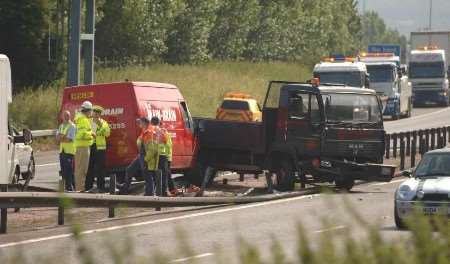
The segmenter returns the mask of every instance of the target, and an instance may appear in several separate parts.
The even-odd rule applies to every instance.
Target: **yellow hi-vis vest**
[[[75,142],[75,147],[90,147],[93,143],[93,139],[91,122],[89,118],[85,115],[81,113],[79,113],[75,118],[76,129]]]
[[[97,150],[105,150],[107,145],[106,142],[106,138],[110,136],[110,128],[106,120],[100,119],[100,126],[97,127],[96,137],[95,141]]]
[[[173,148],[171,135],[166,129],[162,128],[161,127],[161,132],[165,142],[161,142],[159,145],[159,149],[160,155],[166,156],[168,161],[171,162],[172,160],[172,146]]]
[[[75,147],[73,139],[72,141],[68,142],[60,142],[60,153],[72,154],[73,156],[75,153]],[[70,128],[73,127],[74,129],[75,125],[73,122],[70,121],[66,124],[62,123],[59,128],[59,134],[62,136],[67,136],[67,134]]]

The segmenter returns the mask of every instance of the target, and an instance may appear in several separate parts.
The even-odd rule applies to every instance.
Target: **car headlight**
[[[404,185],[400,187],[397,192],[397,199],[400,200],[406,201],[407,200],[412,200],[415,194],[408,185]]]
[[[439,95],[442,96],[447,96],[447,92],[445,90],[444,92],[440,92]]]

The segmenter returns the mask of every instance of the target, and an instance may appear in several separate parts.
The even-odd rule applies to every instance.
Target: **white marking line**
[[[35,166],[38,167],[43,167],[52,166],[56,166],[60,164],[58,163],[49,163],[47,164],[40,164]]]
[[[314,194],[312,195],[308,195],[278,200],[266,202],[250,204],[246,205],[229,208],[221,209],[210,211],[191,214],[179,216],[160,219],[148,221],[129,224],[114,226],[103,228],[89,230],[81,232],[82,235],[86,235],[96,233],[119,230],[129,228],[168,222],[180,220],[189,219],[202,216],[212,215],[235,211],[244,209],[260,207],[263,206],[276,204],[305,199],[316,197],[320,196],[320,194]],[[73,234],[63,234],[52,236],[21,241],[2,244],[0,244],[0,248],[12,247],[13,246],[23,245],[40,242],[58,239],[71,237]]]
[[[316,233],[322,233],[330,231],[339,230],[339,229],[343,229],[347,228],[346,226],[342,225],[338,226],[337,226],[325,229],[317,230],[313,232]]]
[[[401,182],[405,181],[405,179],[397,179],[399,180],[389,181],[391,182],[386,182],[371,184],[368,186],[380,186],[390,184]]]
[[[205,254],[201,254],[189,257],[176,259],[171,261],[171,263],[175,263],[188,261],[190,260],[202,258],[209,257],[215,255],[212,253],[203,253]]]

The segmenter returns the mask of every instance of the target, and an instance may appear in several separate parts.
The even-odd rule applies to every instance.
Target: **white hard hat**
[[[81,106],[82,109],[88,110],[92,110],[93,108],[93,106],[91,102],[89,101],[84,101]]]

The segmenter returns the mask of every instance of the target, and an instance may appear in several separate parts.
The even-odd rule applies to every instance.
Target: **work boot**
[[[200,191],[201,189],[199,187],[192,184],[187,188],[186,192],[189,193],[196,193]]]

